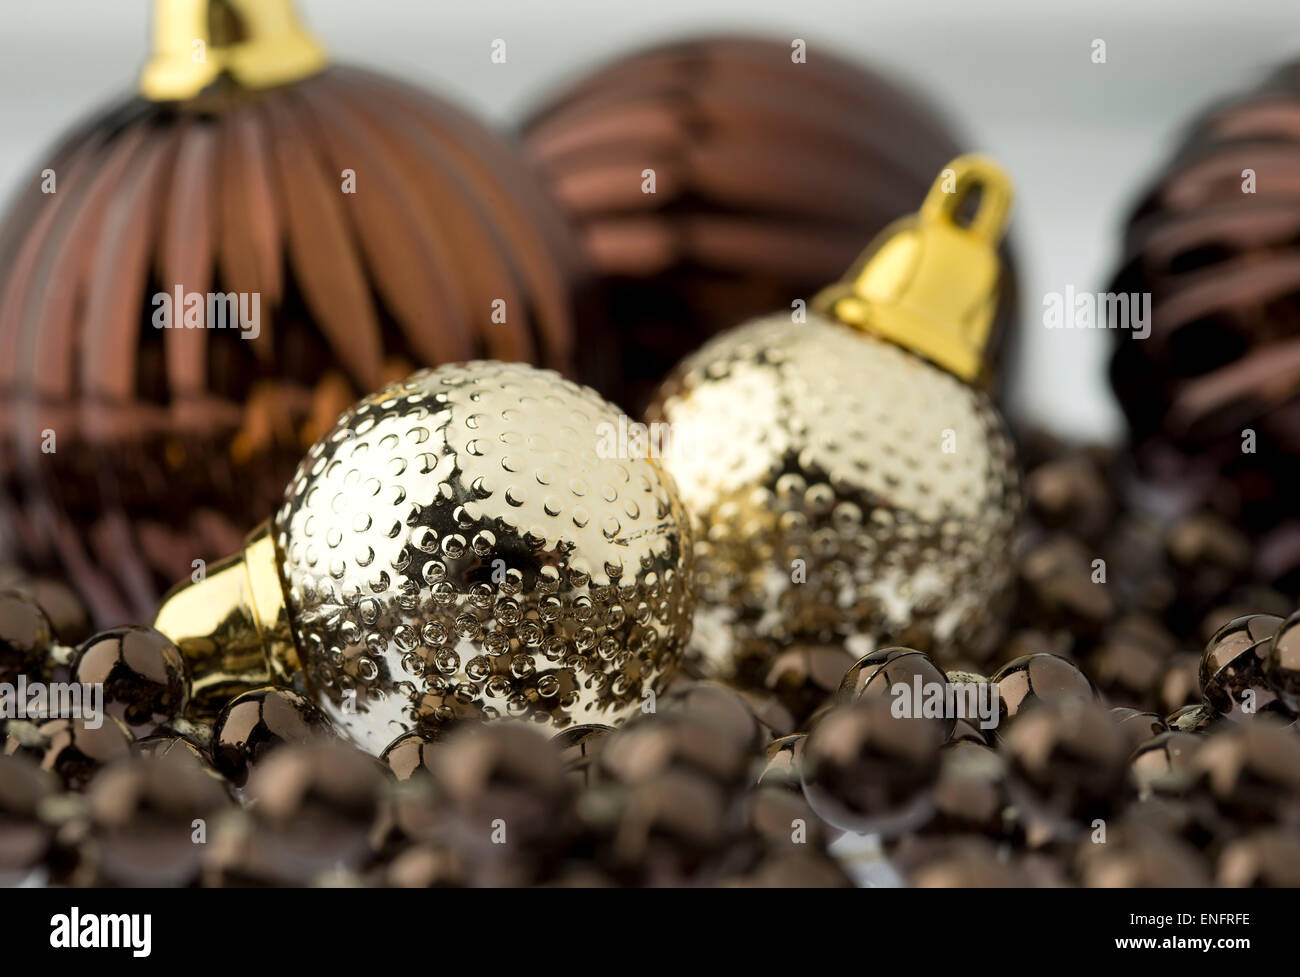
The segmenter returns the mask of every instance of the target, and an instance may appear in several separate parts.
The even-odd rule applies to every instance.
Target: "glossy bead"
[[[433,752],[436,748],[436,739],[422,733],[413,731],[403,734],[395,739],[380,755],[380,759],[399,782],[410,780],[414,776],[432,776],[432,762]]]
[[[1094,843],[1091,837],[1083,839],[1077,846],[1076,865],[1080,884],[1088,888],[1208,888],[1212,883],[1201,853],[1176,837],[1159,832],[1144,824],[1122,822],[1108,827],[1104,844]]]
[[[1159,715],[1126,707],[1116,707],[1110,710],[1121,731],[1125,736],[1131,749],[1135,749],[1168,729],[1164,721]]]
[[[968,742],[952,744],[944,749],[940,773],[933,789],[934,815],[924,826],[923,831],[928,834],[978,834],[996,838],[1004,835],[1008,829],[1007,763],[997,752],[983,745]]]
[[[819,816],[831,824],[847,830],[896,834],[922,823],[934,808],[928,791],[939,774],[942,743],[946,737],[945,727],[936,720],[894,718],[888,699],[869,696],[855,703],[835,708],[824,715],[810,732],[804,752],[803,785],[806,799]]]
[[[1128,746],[1109,711],[1076,695],[1039,705],[1023,714],[1003,737],[1002,750],[1011,766],[1010,791],[1013,800],[1033,815],[1057,826],[1088,822],[1097,817],[1107,817],[1122,798]]]
[[[105,878],[116,885],[159,887],[185,886],[197,878],[210,831],[215,830],[218,814],[230,806],[230,799],[221,782],[213,778],[195,758],[179,751],[160,756],[132,756],[116,762],[97,773],[88,791],[92,829],[100,859],[99,867]]]
[[[39,813],[42,803],[57,791],[57,781],[28,758],[20,756],[0,756],[0,886],[16,886],[40,865],[53,837],[53,828],[41,820]]]
[[[841,645],[797,645],[784,651],[774,659],[763,682],[790,711],[798,722],[803,722],[839,688],[845,674],[854,664],[854,656]]]
[[[1300,888],[1300,835],[1284,829],[1260,829],[1231,842],[1226,846],[1218,859],[1216,877],[1218,886],[1236,888]]]
[[[990,679],[998,686],[1000,720],[999,733],[1005,728],[1003,724],[1015,719],[1038,705],[1072,700],[1095,701],[1096,693],[1091,681],[1074,663],[1057,655],[1041,653],[1023,656],[1005,664]]]
[[[1300,737],[1275,721],[1261,719],[1257,722],[1225,727],[1224,731],[1209,737],[1194,757],[1193,764],[1200,779],[1222,812],[1240,824],[1275,824],[1300,830]]]
[[[681,685],[668,695],[660,705],[659,713],[664,716],[682,716],[708,724],[716,728],[718,734],[744,751],[756,753],[765,746],[768,738],[761,724],[744,698],[734,691],[716,682],[704,681]]]
[[[68,789],[81,790],[101,767],[130,753],[133,739],[126,727],[112,716],[104,716],[97,728],[88,725],[88,720],[79,718],[49,720],[35,727],[35,736],[27,740],[12,729],[4,751],[9,755],[21,752],[37,758],[42,768],[57,775]]]
[[[125,627],[98,633],[81,646],[73,671],[74,681],[103,686],[105,710],[121,720],[135,732],[145,731],[182,714],[189,702],[189,683],[184,659],[179,649],[161,633],[147,627]]]
[[[19,675],[26,675],[29,681],[36,681],[44,676],[46,658],[53,639],[52,627],[47,616],[32,598],[13,591],[0,592],[0,682],[14,684]]]
[[[762,768],[757,779],[757,786],[775,786],[794,791],[802,792],[802,757],[807,735],[801,733],[782,737],[772,742],[766,749]]]
[[[1250,615],[1234,619],[1222,627],[1207,643],[1200,665],[1199,678],[1202,693],[1206,701],[1226,718],[1238,722],[1248,721],[1262,713],[1289,713],[1265,677],[1265,660],[1269,654],[1271,640],[1284,620],[1272,615]]]
[[[926,655],[919,651],[900,647],[892,647],[877,650],[861,658],[844,673],[835,700],[841,703],[861,702],[869,698],[877,698],[888,703],[893,703],[896,686],[900,684],[906,687],[909,696],[919,680],[921,690],[933,687],[944,687],[949,682],[946,674]],[[951,736],[957,717],[945,714],[939,721],[945,740]]]
[[[560,750],[562,762],[575,784],[586,787],[597,781],[598,760],[601,748],[612,728],[597,723],[572,727],[556,735],[551,742]]]
[[[1208,704],[1200,703],[1186,706],[1166,716],[1165,722],[1171,731],[1190,733],[1207,733],[1212,731],[1223,723],[1223,718]]]
[[[226,705],[215,723],[211,749],[214,762],[218,769],[237,786],[242,786],[248,778],[250,770],[268,754],[284,743],[303,744],[325,734],[329,727],[323,716],[312,702],[292,690],[270,686],[243,693]]]
[[[1265,678],[1284,705],[1293,713],[1300,713],[1300,610],[1290,616],[1279,626],[1268,647],[1268,653],[1264,656],[1263,669]]]
[[[1136,748],[1129,761],[1130,774],[1140,793],[1144,795],[1154,791],[1176,792],[1186,788],[1195,773],[1192,761],[1205,739],[1190,733],[1174,731],[1167,731],[1154,736]]]

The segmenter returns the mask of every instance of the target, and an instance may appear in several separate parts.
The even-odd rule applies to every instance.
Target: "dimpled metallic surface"
[[[617,425],[620,412],[593,392],[550,372],[519,364],[476,362],[421,372],[358,403],[308,452],[273,522],[289,610],[309,687],[332,721],[355,742],[376,755],[402,732],[434,730],[453,719],[524,717],[554,729],[585,723],[617,723],[641,707],[643,690],[661,691],[678,662],[692,628],[691,529],[671,479],[655,461],[602,450],[602,424]]]
[[[902,642],[948,658],[979,658],[998,638],[998,621],[1012,585],[1012,542],[1020,498],[1012,447],[987,396],[908,351],[811,312],[805,324],[795,324],[788,313],[755,320],[715,339],[682,364],[661,389],[647,416],[668,424],[665,463],[696,523],[696,585],[701,594],[692,653],[723,676],[735,670],[737,659],[795,637],[850,638],[856,651]]]

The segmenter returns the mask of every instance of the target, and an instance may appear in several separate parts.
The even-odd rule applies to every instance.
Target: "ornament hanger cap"
[[[328,62],[322,46],[304,29],[291,0],[155,0],[153,23],[153,54],[140,76],[140,91],[153,101],[179,101],[191,99],[226,74],[245,89],[263,89],[291,83],[321,71]]]
[[[827,288],[814,299],[814,309],[905,347],[970,383],[982,372],[984,351],[996,311],[1001,264],[997,249],[1005,232],[1013,197],[1012,181],[998,163],[981,155],[965,155],[951,161],[938,175],[917,213],[900,219],[881,232],[840,282]]]

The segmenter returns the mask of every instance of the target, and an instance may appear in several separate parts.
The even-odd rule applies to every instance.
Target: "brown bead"
[[[1103,643],[1088,656],[1089,673],[1099,688],[1110,700],[1133,704],[1149,702],[1164,677],[1167,658],[1145,645],[1120,638],[1113,638]]]
[[[247,781],[251,769],[269,753],[284,744],[304,744],[328,732],[326,719],[311,701],[289,689],[269,686],[244,692],[226,705],[215,723],[211,748],[215,766],[238,787]]]
[[[87,725],[87,720],[79,718],[49,720],[34,728],[35,735],[29,740],[11,728],[5,751],[8,756],[21,752],[37,758],[42,768],[57,775],[68,789],[81,790],[101,767],[130,753],[133,739],[128,729],[120,721],[105,715],[97,729]]]
[[[625,881],[647,886],[682,885],[700,877],[711,860],[717,859],[729,835],[730,799],[721,785],[691,769],[674,769],[623,787],[606,799],[611,805],[593,826],[605,842],[611,864]],[[595,812],[586,811],[589,820]]]
[[[588,786],[595,781],[600,751],[606,740],[607,735],[612,732],[612,728],[597,723],[570,727],[552,738],[552,744],[560,750],[562,761],[575,785]]]
[[[1170,713],[1188,706],[1200,705],[1201,700],[1199,674],[1202,655],[1192,653],[1179,653],[1167,661],[1156,695],[1156,705],[1161,712]]]
[[[58,786],[57,781],[28,758],[21,756],[0,756],[0,886],[16,886],[39,866],[53,838],[53,828],[41,820],[39,813],[42,802],[54,794]]]
[[[932,791],[934,815],[924,826],[924,832],[930,834],[978,834],[997,838],[1007,833],[1008,825],[1007,763],[997,752],[985,746],[973,743],[956,743],[944,748],[940,773]]]
[[[1214,709],[1206,704],[1201,703],[1185,706],[1170,714],[1165,721],[1171,731],[1183,733],[1208,733],[1222,725],[1223,719]]]
[[[397,737],[382,753],[380,758],[399,782],[405,782],[415,776],[432,776],[433,766],[433,753],[436,748],[436,741],[420,732],[412,731]]]
[[[1199,678],[1202,693],[1206,701],[1226,718],[1238,722],[1248,721],[1261,714],[1271,713],[1291,715],[1265,677],[1265,660],[1269,654],[1271,639],[1283,622],[1281,618],[1270,615],[1252,615],[1235,619],[1222,627],[1207,643],[1200,665]]]
[[[12,591],[0,592],[0,683],[14,684],[19,675],[26,675],[29,681],[37,681],[44,677],[46,658],[53,640],[53,630],[48,618],[33,598]]]
[[[748,813],[747,822],[749,828],[768,850],[777,848],[799,850],[805,845],[821,850],[838,832],[821,821],[801,794],[771,786],[757,788],[747,799]]]
[[[1294,713],[1300,713],[1300,610],[1286,619],[1278,628],[1269,645],[1263,660],[1264,677],[1287,709]]]
[[[1105,529],[1111,517],[1113,504],[1109,488],[1094,459],[1083,453],[1077,453],[1039,465],[1028,474],[1025,484],[1026,498],[1033,516],[1045,526],[1052,529],[1066,529],[1087,538],[1093,537]]]
[[[198,878],[209,830],[215,830],[215,818],[231,804],[225,788],[198,761],[180,751],[157,757],[136,756],[122,759],[98,772],[88,790],[92,831],[99,851],[99,867],[105,878],[116,885],[159,887],[185,886]]]
[[[714,726],[718,734],[747,752],[756,753],[766,745],[767,736],[745,699],[734,691],[718,683],[705,681],[692,683],[675,689],[660,705],[660,714],[666,716],[682,716]]]
[[[1144,795],[1153,791],[1164,792],[1175,792],[1186,789],[1195,774],[1193,759],[1205,739],[1190,733],[1169,731],[1160,733],[1138,746],[1133,753],[1129,762],[1130,773],[1140,793]]]
[[[1115,707],[1111,711],[1121,731],[1125,736],[1131,749],[1135,749],[1148,741],[1153,737],[1167,731],[1167,727],[1164,721],[1159,715],[1126,707]]]
[[[185,661],[179,649],[165,636],[149,627],[125,627],[99,633],[88,640],[79,651],[73,671],[74,681],[103,686],[105,708],[112,715],[120,719],[135,733],[149,730],[183,713],[189,701],[189,683]]]
[[[1011,767],[1010,788],[1012,799],[1030,813],[1055,826],[1073,822],[1086,823],[1097,817],[1106,817],[1123,798],[1128,744],[1108,710],[1083,698],[1072,696],[1040,705],[1019,717],[1002,739],[1002,751]]]
[[[394,858],[385,870],[384,879],[386,885],[396,888],[449,888],[462,887],[467,884],[468,871],[463,858],[456,850],[448,846],[434,843],[427,843],[409,847]]]
[[[1218,860],[1216,878],[1217,884],[1222,887],[1241,888],[1300,888],[1300,837],[1295,832],[1282,829],[1261,829],[1231,842],[1225,847]]]
[[[999,688],[1000,732],[1004,724],[1040,705],[1078,699],[1090,702],[1096,699],[1095,690],[1087,676],[1073,663],[1056,655],[1034,654],[1013,660],[1002,667],[990,678]]]
[[[1197,752],[1193,762],[1200,779],[1224,814],[1243,824],[1272,823],[1296,829],[1300,826],[1300,736],[1273,721],[1262,719],[1256,722],[1225,727],[1224,731],[1210,737]]]
[[[943,725],[931,719],[895,719],[888,700],[870,695],[857,702],[833,709],[822,717],[809,734],[803,757],[803,783],[805,796],[815,812],[832,825],[848,830],[896,834],[922,823],[933,809],[929,791],[940,771],[941,746],[947,735]]]
[[[718,885],[730,888],[798,889],[823,888],[853,888],[853,882],[835,860],[824,854],[813,851],[794,850],[772,852],[764,855],[758,864],[743,875],[724,880]]]
[[[757,786],[775,786],[794,791],[802,792],[802,758],[804,746],[807,738],[807,734],[793,734],[773,741],[767,748],[763,767],[757,779]]]
[[[840,645],[800,645],[782,652],[773,662],[763,682],[790,711],[797,721],[802,723],[838,689],[847,671],[854,667],[854,656]]]
[[[1025,553],[1020,562],[1020,574],[1033,609],[1047,623],[1069,627],[1082,633],[1094,632],[1115,614],[1116,606],[1109,587],[1093,580],[1092,560],[1096,557],[1081,542],[1069,537],[1057,536],[1034,547]]]
[[[1158,832],[1146,824],[1122,822],[1108,829],[1104,843],[1095,843],[1091,836],[1080,842],[1076,851],[1076,863],[1080,884],[1089,888],[1206,888],[1212,883],[1200,852],[1176,837]]]
[[[919,679],[921,688],[947,686],[948,677],[927,655],[909,648],[891,647],[872,652],[858,660],[843,675],[836,696],[836,702],[848,704],[874,698],[889,703],[893,703],[896,685],[905,686],[909,697]],[[940,720],[945,740],[952,735],[957,716],[944,715]]]
[[[626,783],[648,780],[672,768],[692,769],[729,789],[739,785],[749,773],[751,762],[757,762],[757,754],[750,751],[748,741],[723,733],[717,723],[693,714],[665,715],[631,724],[606,737],[602,744],[599,760],[599,774]]]
[[[997,847],[980,838],[956,838],[945,842],[918,859],[916,864],[908,867],[906,873],[908,884],[914,888],[1024,888],[1030,880],[1018,865],[999,856]]]
[[[372,839],[381,820],[385,781],[382,766],[372,758],[340,742],[323,741],[306,744],[287,744],[264,759],[250,774],[247,788],[255,829],[256,850],[272,875],[294,884],[305,884],[325,871],[340,866],[356,869],[372,854]]]

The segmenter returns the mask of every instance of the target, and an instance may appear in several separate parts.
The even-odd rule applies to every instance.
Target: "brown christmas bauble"
[[[674,364],[719,331],[807,296],[850,264],[862,246],[924,193],[940,166],[959,152],[961,142],[927,104],[886,78],[817,47],[778,38],[712,36],[681,41],[624,56],[581,79],[533,115],[525,125],[526,146],[579,226],[588,253],[603,279],[608,324],[599,338],[578,351],[581,378],[626,408],[640,410],[654,385]],[[1001,363],[1013,310],[1014,277],[1003,277],[1002,315],[986,350],[990,364]]]
[[[576,237],[518,151],[455,106],[379,74],[327,64],[319,48],[294,22],[286,0],[156,0],[155,51],[136,94],[108,107],[69,134],[30,174],[0,230],[0,467],[14,547],[28,563],[59,565],[88,600],[102,625],[150,617],[162,588],[236,546],[273,505],[302,453],[355,398],[421,366],[481,357],[530,361],[567,371],[573,350],[572,309],[584,266]],[[191,38],[206,39],[205,61],[190,59]]]
[[[1206,505],[1266,537],[1254,553],[1255,571],[1274,580],[1300,571],[1300,529],[1289,489],[1300,475],[1300,266],[1293,250],[1300,231],[1300,63],[1284,67],[1256,89],[1210,108],[1196,120],[1134,209],[1125,232],[1123,258],[1110,290],[1133,298],[1149,293],[1149,328],[1110,330],[1116,346],[1111,366],[1112,383],[1126,414],[1137,451],[1151,477],[1175,487],[1188,507]]]

